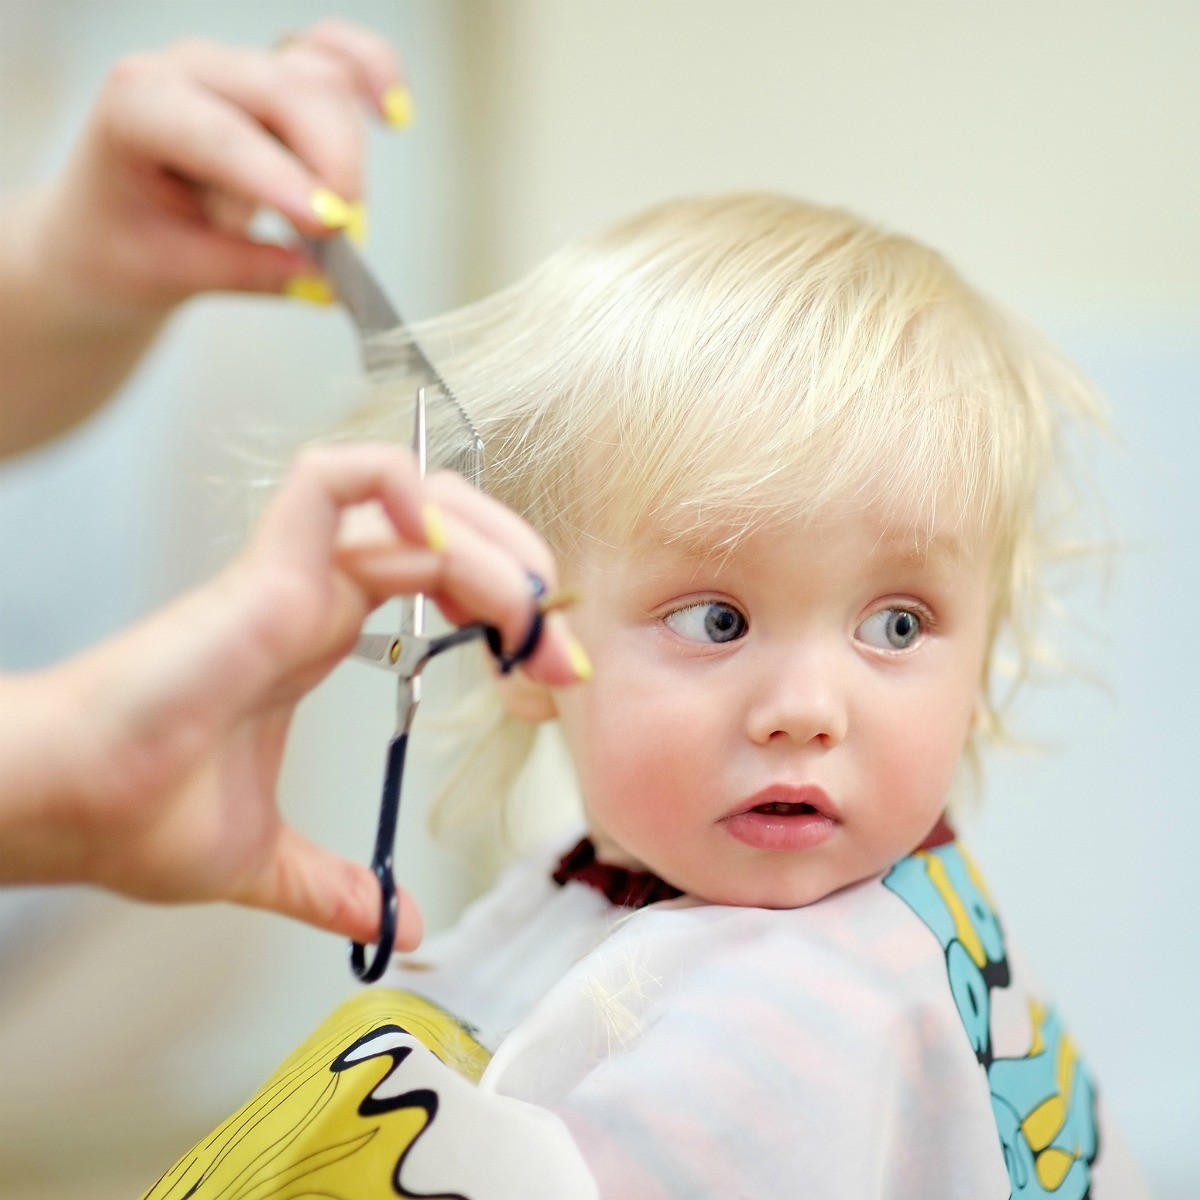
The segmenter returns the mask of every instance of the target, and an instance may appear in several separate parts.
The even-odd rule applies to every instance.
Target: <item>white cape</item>
[[[217,1195],[217,1160],[238,1184],[280,1178],[298,1190],[252,1191],[257,1196],[458,1197],[468,1200],[789,1200],[982,1200],[989,1197],[1135,1200],[1145,1194],[1124,1153],[1104,1130],[1094,1082],[1055,1012],[1027,995],[990,900],[960,843],[949,842],[806,908],[780,911],[703,905],[683,897],[628,913],[582,883],[553,884],[548,858],[519,863],[449,931],[391,970],[380,988],[359,994],[295,1054],[257,1098],[166,1175],[151,1197]],[[248,1127],[272,1152],[250,1152]],[[233,1143],[250,1165],[233,1169]],[[286,1132],[303,1117],[303,1136]]]

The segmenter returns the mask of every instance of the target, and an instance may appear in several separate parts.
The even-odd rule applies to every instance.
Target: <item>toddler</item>
[[[1030,994],[987,890],[945,818],[957,773],[998,723],[992,675],[997,638],[1005,633],[1026,660],[1040,568],[1053,549],[1062,426],[1097,418],[1090,391],[1070,366],[968,288],[937,254],[846,214],[781,197],[753,194],[670,203],[556,255],[520,284],[425,328],[421,340],[485,438],[489,490],[543,532],[581,598],[570,619],[595,668],[588,686],[559,693],[517,674],[488,684],[497,705],[457,783],[488,805],[511,786],[538,721],[557,721],[577,774],[587,836],[521,860],[451,929],[338,1011],[249,1104],[166,1176],[151,1196],[282,1195],[721,1200],[1140,1196],[1140,1186],[1102,1119],[1095,1081],[1056,1012]],[[402,439],[409,410],[389,393],[364,414],[359,428]]]

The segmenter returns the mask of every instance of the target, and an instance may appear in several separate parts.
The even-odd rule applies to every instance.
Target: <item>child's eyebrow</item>
[[[968,556],[970,549],[968,542],[960,533],[941,530],[932,531],[918,527],[883,531],[875,544],[871,556],[873,560],[883,563],[896,563],[905,565],[942,564],[953,564]]]

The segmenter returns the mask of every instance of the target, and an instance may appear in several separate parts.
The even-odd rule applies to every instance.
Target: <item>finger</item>
[[[423,498],[418,470],[411,454],[400,447],[378,444],[313,447],[300,454],[262,517],[253,546],[261,552],[291,558],[298,567],[316,571],[328,570],[345,508],[377,499],[402,542],[413,548],[428,548],[428,537],[422,511]]]
[[[534,600],[526,567],[510,551],[454,517],[443,513],[441,519],[443,543],[438,554],[423,553],[415,563],[408,547],[350,547],[358,571],[391,572],[410,587],[425,593],[456,623],[481,620],[499,627],[506,643],[518,644],[526,632]]]
[[[180,43],[169,52],[196,83],[245,112],[277,136],[322,181],[345,199],[361,197],[366,136],[364,104],[374,105],[373,95],[361,89],[360,78],[342,57],[314,47],[295,43],[284,52],[273,54],[228,47],[202,38]]]
[[[402,62],[391,44],[383,37],[343,19],[334,17],[327,19],[289,39],[282,53],[289,53],[303,46],[314,46],[339,58],[358,80],[360,91],[372,98],[376,111],[387,120],[395,120],[395,102],[389,102],[398,87],[407,93],[407,79]]]
[[[425,514],[425,490],[412,455],[400,447],[378,444],[313,447],[298,459],[264,515],[251,551],[284,560],[304,578],[329,572],[332,557],[374,605],[394,595],[421,591],[431,596],[451,620],[460,624],[479,619],[500,628],[504,645],[510,649],[524,642],[534,610],[526,563],[491,533],[503,526],[503,536],[529,542],[538,553],[537,566],[551,588],[557,579],[548,550],[519,518],[499,515],[495,502],[478,494],[468,496],[471,519],[487,526],[483,530],[451,513],[442,513],[445,545],[430,547]],[[549,684],[566,684],[584,678],[579,648],[561,622],[550,619],[538,647],[526,664],[529,675]],[[349,545],[338,543],[346,507],[377,499],[397,536]]]
[[[126,62],[124,74],[116,80],[105,110],[109,139],[118,153],[134,161],[146,161],[193,181],[276,209],[306,234],[324,229],[311,208],[313,194],[322,183],[295,154],[266,132],[244,109],[181,75],[167,73],[161,62],[145,66]]]
[[[504,504],[484,492],[457,473],[450,471],[439,471],[426,480],[426,492],[439,506],[473,528],[486,538],[506,548],[530,570],[534,571],[552,588],[556,582],[556,569],[553,556],[546,542],[525,520]]]
[[[463,477],[452,472],[440,472],[428,481],[429,490],[445,510],[466,521],[486,539],[506,547],[553,592],[557,586],[557,571],[551,550],[540,534],[521,517],[496,499],[485,494]],[[554,684],[573,683],[590,678],[592,668],[582,647],[559,614],[547,614],[542,636],[530,657],[520,665],[527,674],[543,682]],[[519,644],[505,640],[507,647]],[[531,619],[527,614],[525,630]]]
[[[381,922],[381,891],[372,871],[329,852],[288,827],[280,834],[276,852],[257,880],[233,899],[249,906],[269,910],[364,944],[378,938]],[[423,933],[423,918],[413,898],[401,889],[398,895],[399,914],[396,941],[397,949],[412,950],[420,943]]]
[[[451,622],[459,625],[481,620],[500,629],[504,646],[510,650],[524,642],[537,608],[525,564],[505,547],[448,513],[444,517],[446,545],[442,553],[431,558],[428,552],[416,556],[408,549],[377,545],[351,547],[339,561],[376,606],[392,596],[420,591],[431,597]],[[526,665],[529,675],[547,684],[568,685],[586,677],[586,669],[581,669],[580,650],[564,624],[552,615],[546,622],[542,638]],[[553,587],[552,563],[548,581]]]
[[[201,186],[193,186],[193,194],[207,224],[214,230],[229,234],[244,235],[257,209],[257,205],[243,197]]]
[[[268,243],[260,243],[236,234],[198,228],[174,231],[170,257],[154,265],[161,272],[163,289],[189,294],[197,290],[220,290],[252,293],[279,294],[291,280],[312,275],[312,265],[305,255],[295,249]]]

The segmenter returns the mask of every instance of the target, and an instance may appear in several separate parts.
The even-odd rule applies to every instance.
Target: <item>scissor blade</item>
[[[423,480],[427,472],[427,428],[426,389],[422,387],[417,390],[414,405],[414,424],[412,448],[416,460],[419,475]],[[421,593],[417,593],[412,596],[409,604],[405,606],[401,628],[413,634],[423,635],[425,631],[425,596]]]

